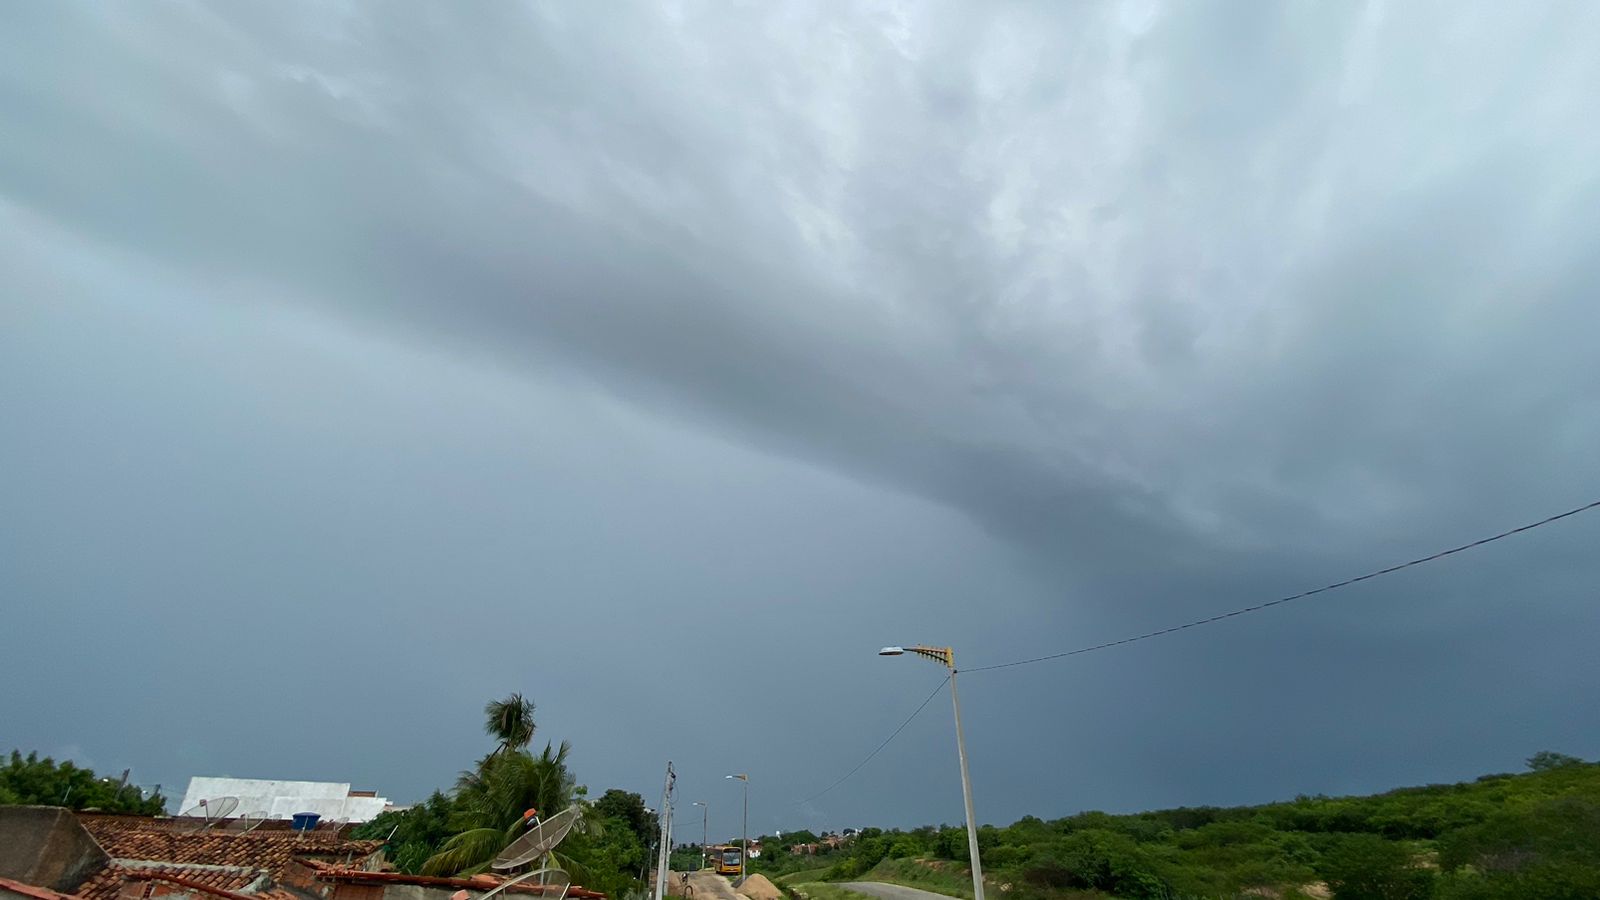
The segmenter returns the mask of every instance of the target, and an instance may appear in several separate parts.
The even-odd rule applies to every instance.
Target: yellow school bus
[[[741,848],[737,845],[718,845],[707,848],[708,856],[711,865],[717,874],[728,875],[736,875],[740,873],[742,858]]]

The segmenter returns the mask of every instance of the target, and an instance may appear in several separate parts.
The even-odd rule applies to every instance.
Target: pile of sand
[[[784,900],[785,896],[781,890],[762,874],[751,874],[736,889],[738,893],[749,900]]]

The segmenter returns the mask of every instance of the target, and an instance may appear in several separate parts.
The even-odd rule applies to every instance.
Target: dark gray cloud
[[[1360,6],[1207,11],[1140,3],[1074,11],[1010,6],[960,14],[885,5],[839,14],[764,5],[612,9],[507,4],[471,9],[19,6],[0,15],[0,225],[6,232],[0,338],[0,584],[25,645],[6,658],[5,738],[153,773],[354,778],[401,797],[438,785],[477,750],[475,707],[516,688],[537,698],[548,734],[574,738],[585,781],[647,789],[671,755],[692,791],[713,792],[724,769],[753,770],[762,825],[956,819],[946,717],[931,714],[856,782],[800,811],[790,805],[850,767],[925,691],[932,673],[867,655],[886,640],[950,640],[974,663],[1052,652],[1282,595],[1552,512],[1594,491],[1600,367],[1592,353],[1600,129],[1587,124],[1600,16],[1586,8]],[[1426,570],[1201,632],[1051,665],[974,676],[967,690],[984,817],[1263,798],[1475,775],[1547,746],[1592,756],[1599,735],[1581,714],[1592,683],[1596,523],[1580,520]],[[722,735],[706,734],[721,702],[742,710]]]

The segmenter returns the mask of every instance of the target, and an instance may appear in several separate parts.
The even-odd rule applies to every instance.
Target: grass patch
[[[831,866],[820,867],[802,870],[775,877],[771,880],[781,885],[798,885],[823,881]]]
[[[788,891],[800,900],[863,900],[866,896],[831,884],[815,882],[787,885]]]
[[[896,859],[885,859],[858,877],[850,880],[887,882],[969,900],[974,897],[970,869],[964,865],[940,860]],[[995,886],[986,878],[986,893],[997,890]]]

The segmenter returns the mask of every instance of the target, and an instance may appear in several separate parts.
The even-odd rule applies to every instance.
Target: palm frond
[[[582,861],[563,853],[552,850],[551,855],[558,866],[567,872],[573,884],[583,884],[592,880],[592,872]]]
[[[510,842],[505,833],[499,829],[487,828],[474,828],[457,834],[446,841],[437,852],[423,863],[421,870],[424,875],[458,875],[478,867],[485,867]]]
[[[530,743],[536,728],[534,720],[535,707],[533,702],[525,698],[519,693],[512,693],[503,699],[489,702],[485,707],[485,731],[497,740],[498,746],[491,756],[524,748]]]

